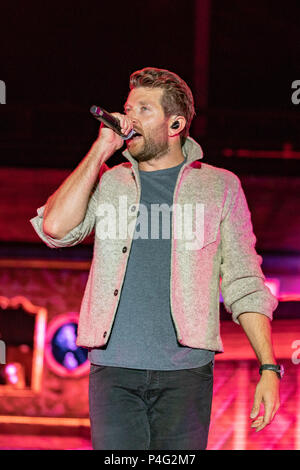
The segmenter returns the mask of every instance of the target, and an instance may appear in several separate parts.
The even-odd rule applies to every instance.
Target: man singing
[[[112,113],[119,119],[123,134],[127,135],[134,129],[136,134],[126,142],[127,149],[123,154],[127,161],[109,169],[105,162],[123,145],[124,140],[112,130],[101,125],[99,135],[85,158],[41,208],[31,222],[41,239],[51,248],[77,245],[95,229],[94,255],[80,311],[77,345],[89,348],[90,371],[89,396],[92,441],[94,449],[119,450],[197,450],[206,448],[210,421],[213,385],[214,355],[223,351],[219,318],[220,281],[225,308],[232,316],[233,321],[242,326],[255,352],[261,368],[251,413],[252,425],[258,432],[271,422],[279,406],[279,387],[280,367],[276,363],[272,346],[270,320],[278,302],[265,285],[265,278],[261,268],[262,259],[256,252],[251,216],[239,178],[233,172],[198,161],[203,158],[202,149],[188,134],[195,111],[191,90],[179,76],[167,70],[147,67],[130,76],[130,91],[122,114]],[[260,404],[265,406],[263,415],[259,416]]]

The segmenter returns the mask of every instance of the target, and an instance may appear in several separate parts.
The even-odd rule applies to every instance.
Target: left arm
[[[258,418],[252,423],[252,427],[256,428],[256,432],[261,430],[271,422],[280,405],[279,396],[279,384],[280,380],[275,372],[265,369],[262,373],[261,378],[256,387],[253,406],[251,411],[250,418]],[[271,327],[269,318],[265,315],[253,312],[247,312],[239,315],[238,319],[247,336],[260,364],[276,364],[271,337]],[[264,416],[257,417],[262,402],[264,406]]]
[[[278,304],[278,300],[265,284],[265,276],[261,269],[262,257],[255,251],[256,237],[253,231],[251,216],[245,195],[239,178],[231,173],[231,179],[224,206],[224,213],[221,225],[221,247],[222,256],[220,268],[220,272],[222,279],[221,288],[225,310],[232,314],[233,322],[241,325],[249,339],[251,344],[260,363],[276,364],[272,347],[270,321]],[[279,379],[274,371],[264,371],[256,388],[253,407],[251,413],[251,418],[257,418],[262,401],[265,409],[264,417],[259,417],[251,424],[258,431],[270,423],[279,406],[278,390],[279,386]]]

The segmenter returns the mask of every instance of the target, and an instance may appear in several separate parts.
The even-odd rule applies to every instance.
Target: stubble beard
[[[170,148],[169,149],[168,136],[168,129],[164,125],[162,129],[158,129],[153,133],[160,134],[160,138],[156,140],[150,136],[148,137],[143,136],[144,143],[141,149],[134,151],[134,149],[131,150],[130,153],[133,158],[139,162],[143,162],[148,161],[153,159],[157,160],[169,152]]]

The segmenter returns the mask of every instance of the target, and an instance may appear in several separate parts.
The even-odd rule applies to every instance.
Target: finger
[[[274,418],[274,417],[280,406],[279,402],[275,407],[272,413],[271,420],[271,422]]]
[[[268,404],[266,405],[265,406],[265,411],[262,424],[261,425],[257,427],[256,432],[257,432],[263,429],[266,425],[270,424],[271,420],[271,418],[273,410],[273,405]]]
[[[254,428],[256,428],[262,424],[263,420],[263,416],[260,416],[260,417],[251,423],[251,427]]]
[[[251,426],[257,425],[256,426],[262,423],[263,419],[263,416],[260,416],[252,422]]]
[[[130,127],[128,121],[123,117],[119,120],[120,122],[121,131],[123,134],[127,134],[129,130]]]
[[[119,115],[118,119],[119,119],[121,130],[122,133],[127,134],[132,130],[133,126],[133,124],[130,118],[126,116],[122,115]]]
[[[130,125],[126,116],[116,112],[117,113],[111,113],[113,117],[115,117],[119,122],[120,127],[121,129],[121,133],[123,134],[127,134],[129,131]]]
[[[253,423],[262,422],[263,420],[263,416],[260,416],[256,418],[253,422]]]
[[[250,414],[250,418],[256,418],[260,410],[261,402],[261,395],[257,393],[255,393],[253,406]]]
[[[263,423],[263,424],[257,427],[255,431],[255,432],[259,432],[260,431],[266,427],[268,423]]]

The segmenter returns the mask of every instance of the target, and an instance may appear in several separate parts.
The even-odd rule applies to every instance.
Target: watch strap
[[[279,378],[283,377],[282,376],[282,367],[280,365],[270,364],[262,364],[259,369],[260,376],[261,375],[263,370],[270,370],[276,372]]]

